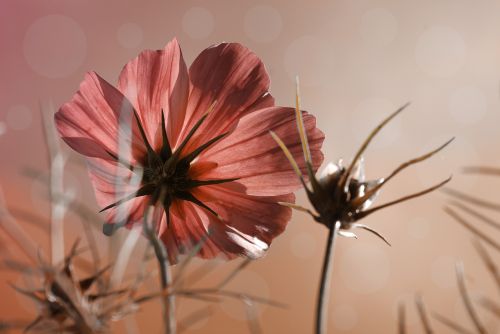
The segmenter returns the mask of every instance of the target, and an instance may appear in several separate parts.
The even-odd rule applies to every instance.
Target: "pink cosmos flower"
[[[292,108],[274,106],[274,100],[268,91],[270,81],[263,64],[254,53],[238,43],[224,43],[210,47],[199,55],[188,70],[178,43],[174,38],[163,50],[143,52],[125,66],[120,75],[116,88],[93,72],[88,73],[70,102],[63,105],[55,116],[56,126],[63,140],[72,148],[86,157],[98,204],[107,212],[105,232],[112,232],[112,227],[142,223],[147,205],[154,205],[157,233],[167,248],[171,262],[175,262],[178,256],[206,239],[198,255],[204,258],[222,257],[229,259],[242,255],[253,257],[261,256],[275,237],[283,232],[291,216],[291,210],[277,202],[294,202],[293,192],[301,186],[292,169],[269,133],[270,129],[280,136],[305,171],[305,166]],[[315,118],[304,112],[304,121],[310,141],[315,170],[321,163],[324,157],[320,151],[324,136],[315,126]],[[134,188],[129,182],[136,175],[141,175],[139,185]],[[118,211],[125,208],[127,213],[124,219],[119,218]],[[121,148],[123,143],[128,144],[126,152]],[[128,123],[129,135],[123,125]]]

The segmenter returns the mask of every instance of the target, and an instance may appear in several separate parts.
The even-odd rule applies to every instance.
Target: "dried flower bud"
[[[305,179],[287,147],[276,134],[270,133],[288,158],[305,189],[308,197],[316,212],[316,214],[303,207],[289,203],[280,204],[311,214],[315,220],[331,229],[339,222],[339,234],[348,237],[357,237],[350,229],[362,228],[378,236],[387,243],[386,239],[368,226],[357,223],[361,219],[379,210],[428,193],[442,186],[451,180],[451,177],[438,184],[419,192],[411,194],[382,205],[371,207],[381,189],[386,183],[400,172],[410,166],[428,159],[448,145],[453,138],[438,148],[426,154],[403,163],[387,177],[373,180],[365,180],[363,153],[371,141],[380,130],[409,105],[407,104],[400,108],[380,123],[370,134],[364,142],[349,165],[344,167],[341,160],[337,164],[329,163],[318,178],[314,175],[307,137],[303,123],[297,82],[296,109],[297,125],[307,166],[307,170],[310,187],[306,184]]]

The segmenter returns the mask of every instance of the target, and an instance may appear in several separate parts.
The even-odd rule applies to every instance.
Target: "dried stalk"
[[[321,274],[321,277],[319,290],[316,310],[316,327],[315,332],[318,334],[325,334],[327,330],[328,311],[327,311],[330,293],[331,279],[333,264],[333,260],[335,241],[337,235],[340,228],[340,222],[336,222],[334,226],[330,227],[327,241]]]
[[[434,332],[432,329],[428,315],[426,311],[422,296],[420,295],[416,295],[415,298],[415,302],[422,325],[426,334],[433,334]]]
[[[456,266],[456,271],[458,284],[461,296],[470,318],[475,326],[478,333],[481,334],[488,334],[478,315],[473,305],[469,295],[465,283],[463,263],[458,263]]]

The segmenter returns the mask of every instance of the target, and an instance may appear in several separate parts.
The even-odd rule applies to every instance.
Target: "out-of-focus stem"
[[[325,334],[327,325],[327,311],[330,293],[331,279],[333,264],[334,247],[336,236],[340,228],[340,222],[336,221],[334,225],[330,227],[327,242],[327,244],[324,257],[318,296],[316,314],[316,321],[315,334]]]
[[[162,289],[162,298],[165,323],[165,334],[176,334],[175,307],[175,299],[174,294],[169,291],[172,281],[169,265],[167,251],[164,245],[153,230],[149,230],[148,235],[150,241],[153,247],[158,262],[160,274],[160,281]]]

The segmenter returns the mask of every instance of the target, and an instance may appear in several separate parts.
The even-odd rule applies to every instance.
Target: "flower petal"
[[[220,257],[226,259],[232,259],[238,256],[247,256],[253,258],[261,257],[265,252],[275,237],[282,233],[291,217],[291,209],[281,206],[275,202],[281,201],[294,202],[294,194],[275,197],[257,197],[245,195],[225,186],[216,187],[207,187],[211,190],[198,190],[196,196],[216,198],[215,202],[208,203],[224,220],[220,220],[204,209],[185,201],[175,201],[177,204],[171,208],[171,226],[167,231],[166,226],[160,230],[160,236],[166,245],[170,254],[182,254],[187,253],[196,245],[200,244],[200,240],[207,239],[201,245],[199,256],[203,258],[211,258]],[[176,263],[177,258],[173,255],[169,258]],[[201,192],[210,193],[204,196]],[[161,224],[165,224],[164,219]]]
[[[183,125],[189,91],[189,79],[186,65],[184,61],[180,47],[175,38],[161,50],[147,50],[142,52],[125,66],[120,75],[118,85],[119,89],[131,102],[137,111],[149,141],[155,150],[161,147],[161,111],[165,113],[167,131],[171,145],[176,140]]]
[[[242,116],[255,110],[274,105],[274,100],[268,92],[270,81],[264,66],[260,59],[250,50],[238,43],[222,43],[206,49],[198,56],[189,69],[191,83],[186,120],[181,137],[184,138],[193,126],[210,108],[215,103],[214,109],[199,130],[200,135],[192,139],[189,148],[195,148],[214,137],[230,130]]]
[[[295,115],[293,108],[271,107],[254,112],[242,118],[233,132],[226,138],[209,149],[200,158],[198,163],[210,161],[217,162],[218,166],[199,176],[200,179],[215,179],[240,178],[236,182],[246,187],[246,194],[260,196],[272,196],[290,193],[298,189],[301,185],[292,168],[281,150],[269,133],[271,129],[282,139],[293,155],[304,174],[306,173],[305,162],[299,136],[297,132]],[[315,117],[304,112],[304,120],[309,142],[315,172],[323,160],[321,148],[325,135],[315,127]]]
[[[79,91],[74,95],[71,101],[63,105],[55,115],[56,126],[63,140],[71,147],[78,152],[89,157],[96,157],[108,160],[113,160],[108,152],[118,155],[118,139],[120,138],[127,148],[125,152],[119,152],[122,159],[131,162],[144,155],[144,146],[134,125],[134,131],[130,131],[130,124],[134,124],[132,119],[133,108],[129,101],[115,88],[94,72],[86,73],[85,80],[81,83]],[[132,145],[132,152],[128,151]]]
[[[103,208],[122,199],[135,192],[139,188],[140,176],[135,174],[129,170],[113,162],[96,158],[87,158],[87,162],[89,174],[94,190],[96,199],[99,206]],[[115,223],[123,221],[127,221],[127,226],[142,221],[145,207],[148,202],[148,196],[143,196],[132,199],[116,207],[106,210],[106,221],[109,223]]]

